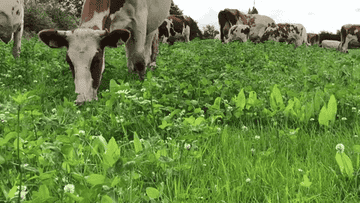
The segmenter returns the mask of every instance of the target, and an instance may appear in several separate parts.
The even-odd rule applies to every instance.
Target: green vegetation
[[[114,49],[106,48],[106,66],[99,92],[99,101],[89,102],[79,108],[73,104],[76,97],[72,75],[65,60],[66,49],[51,49],[34,38],[29,41],[24,40],[20,59],[15,61],[11,54],[12,43],[7,45],[1,44],[0,57],[0,153],[0,202],[10,202],[19,196],[30,202],[239,202],[359,202],[359,163],[360,54],[358,50],[351,50],[346,54],[313,46],[308,48],[302,46],[294,50],[293,45],[270,42],[264,44],[240,43],[221,44],[218,40],[195,40],[187,44],[178,42],[173,46],[161,45],[156,71],[148,71],[145,81],[141,82],[127,72],[125,52],[122,47]],[[18,185],[26,186],[19,194]]]

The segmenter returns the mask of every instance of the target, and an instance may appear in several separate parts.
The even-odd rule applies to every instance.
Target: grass
[[[0,202],[15,201],[20,196],[21,201],[38,202],[359,202],[359,150],[360,50],[350,50],[348,54],[322,49],[316,46],[306,48],[302,46],[294,50],[293,45],[270,42],[255,45],[251,43],[231,43],[225,45],[213,40],[195,40],[189,43],[178,43],[173,46],[161,45],[155,72],[148,71],[145,81],[140,82],[127,73],[125,52],[123,48],[106,49],[105,59],[106,65],[98,95],[99,101],[89,102],[79,108],[73,104],[76,97],[73,79],[65,58],[66,49],[50,49],[35,38],[29,41],[23,40],[21,58],[15,61],[10,53],[12,44],[2,44],[0,67],[0,173]],[[345,152],[334,149],[340,142],[345,146]],[[20,185],[25,186],[19,194],[18,189]]]

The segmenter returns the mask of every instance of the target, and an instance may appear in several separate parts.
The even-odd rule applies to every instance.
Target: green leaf
[[[327,109],[329,118],[328,119],[334,122],[335,121],[335,117],[337,110],[337,103],[334,95],[332,95],[331,94],[330,99],[328,103]]]
[[[101,203],[112,203],[113,202],[112,198],[107,195],[103,195],[101,198]]]
[[[244,108],[246,103],[246,99],[245,97],[243,88],[242,88],[237,97],[236,102],[236,106],[241,112]]]
[[[250,109],[250,107],[254,107],[258,104],[257,95],[255,91],[251,91],[249,94],[249,97],[246,102],[246,109]]]
[[[217,97],[214,102],[214,103],[211,107],[211,108],[216,110],[220,110],[220,107],[221,97]]]
[[[321,110],[319,115],[319,119],[318,120],[320,125],[323,125],[328,126],[327,109],[325,105],[324,105]]]
[[[98,174],[91,174],[87,177],[86,181],[90,184],[94,186],[97,185],[101,185],[105,183],[105,176]]]
[[[312,183],[312,181],[311,183],[308,177],[309,172],[310,171],[306,172],[307,173],[303,175],[303,177],[304,181],[300,183],[301,186],[309,188]]]
[[[339,166],[340,170],[343,175],[347,175],[349,177],[353,177],[353,168],[352,163],[349,157],[343,152],[344,153],[336,153],[336,154],[335,158]]]
[[[158,198],[160,195],[159,191],[155,188],[151,187],[147,187],[146,190],[146,194],[152,199]]]
[[[134,142],[135,152],[137,153],[141,151],[142,151],[142,146],[140,141],[136,132],[134,132]]]

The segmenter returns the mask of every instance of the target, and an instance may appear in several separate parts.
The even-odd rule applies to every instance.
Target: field
[[[17,185],[26,186],[19,195],[30,202],[230,202],[360,202],[359,152],[360,80],[360,50],[351,50],[346,54],[313,46],[308,48],[303,45],[295,50],[293,45],[270,42],[255,45],[249,42],[224,44],[215,40],[195,40],[188,43],[177,43],[173,46],[161,45],[155,71],[147,71],[146,79],[142,82],[127,72],[125,52],[123,48],[106,48],[105,58],[106,66],[98,93],[99,100],[87,103],[79,107],[73,104],[76,97],[73,78],[65,59],[66,49],[51,49],[34,38],[29,41],[24,40],[20,60],[14,60],[11,54],[12,44],[0,44],[0,143],[0,202],[9,202],[18,198]]]

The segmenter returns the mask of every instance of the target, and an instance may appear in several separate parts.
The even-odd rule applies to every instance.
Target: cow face
[[[225,40],[225,42],[238,41],[242,42],[246,42],[247,41],[249,37],[250,27],[247,25],[234,25],[236,26],[232,26],[228,35],[228,40]]]
[[[44,30],[39,33],[40,39],[47,45],[52,48],[60,48],[64,46],[67,48],[67,52],[66,59],[72,72],[75,84],[75,91],[78,95],[76,101],[79,106],[86,101],[97,100],[97,90],[99,86],[104,68],[104,50],[105,46],[112,47],[117,47],[117,43],[120,39],[125,42],[130,38],[130,32],[124,29],[115,30],[110,33],[106,30],[81,29],[77,29],[72,31],[66,31]]]

